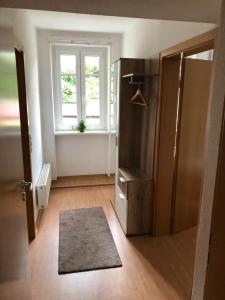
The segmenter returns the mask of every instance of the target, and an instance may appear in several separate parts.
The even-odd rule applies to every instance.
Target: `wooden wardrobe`
[[[118,70],[118,75],[117,100],[118,104],[117,109],[118,114],[117,119],[117,136],[116,159],[116,173],[115,196],[115,211],[125,234],[139,234],[150,233],[152,228],[152,187],[153,165],[154,140],[156,107],[156,92],[153,96],[154,91],[153,87],[155,84],[154,79],[154,75],[151,75],[150,61],[142,59],[130,59],[122,58],[115,63],[117,66],[113,69]]]

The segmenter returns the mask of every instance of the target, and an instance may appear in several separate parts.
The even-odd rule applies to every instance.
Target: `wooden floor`
[[[113,196],[113,186],[101,186],[103,187],[73,188],[55,189],[51,191],[49,205],[42,215],[37,236],[30,246],[31,259],[32,287],[33,300],[114,300],[141,300],[145,299],[162,300],[190,299],[194,258],[194,250],[196,230],[192,229],[177,235],[154,238],[147,236],[141,236],[126,238],[123,233],[111,205],[110,200]],[[58,275],[57,271],[58,267],[58,229],[59,223],[58,219],[59,211],[67,209],[86,207],[94,207],[97,206],[103,206],[107,218],[123,264],[123,268],[118,268],[77,273],[64,275]]]

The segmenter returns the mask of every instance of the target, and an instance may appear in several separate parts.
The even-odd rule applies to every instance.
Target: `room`
[[[206,149],[210,139],[208,132],[211,109],[212,79],[220,57],[216,55],[219,19],[187,18],[178,20],[155,17],[144,18],[114,14],[86,12],[66,12],[8,8],[0,8],[0,31],[4,41],[1,45],[4,54],[9,44],[13,45],[16,59],[9,75],[2,60],[2,76],[14,76],[18,82],[18,92],[5,94],[19,98],[19,108],[10,106],[17,119],[8,119],[5,103],[1,99],[2,126],[11,132],[2,134],[0,159],[2,172],[1,184],[12,177],[18,181],[23,177],[22,188],[23,202],[16,208],[23,211],[26,220],[29,243],[30,292],[24,290],[23,275],[19,275],[10,291],[8,283],[13,281],[13,272],[7,270],[8,279],[1,281],[1,289],[5,299],[17,299],[16,289],[21,288],[24,299],[41,299],[149,299],[197,299],[197,262],[200,245],[200,234],[204,221],[202,216],[205,175],[208,169],[205,163]],[[22,149],[14,130],[18,125],[18,110],[20,114],[22,139]],[[3,227],[7,226],[10,235],[14,236],[16,224],[12,219],[4,223],[2,216]],[[7,253],[11,244],[7,245],[0,255],[5,258],[5,264],[15,268]],[[18,156],[23,156],[23,166],[18,164]],[[69,220],[77,215],[77,221],[71,225]],[[2,83],[3,96],[8,86]],[[16,245],[11,255],[17,255]],[[7,173],[9,159],[11,172]],[[6,238],[1,234],[1,243]]]

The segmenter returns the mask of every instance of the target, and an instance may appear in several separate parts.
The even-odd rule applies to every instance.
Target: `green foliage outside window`
[[[98,68],[95,66],[86,64],[85,67],[85,73],[86,75],[99,76],[100,74],[99,68]]]
[[[86,77],[85,82],[86,92],[86,96],[87,100],[90,99],[98,99],[99,97],[99,78],[100,72],[98,67],[91,65],[86,64],[85,67],[85,71]],[[77,80],[76,76],[70,74],[66,74],[64,73],[61,77],[62,93],[61,91],[62,97],[62,101],[65,103],[72,102],[76,101],[76,90]]]
[[[75,85],[77,82],[76,77],[72,75],[68,74],[64,75],[63,74],[62,78],[64,81],[72,85]]]
[[[77,78],[73,75],[67,74],[63,74],[61,78],[62,90],[62,99],[64,103],[73,102],[76,100],[76,90],[75,90],[77,82]]]
[[[91,76],[87,76],[85,80],[86,92],[86,99],[88,100],[92,99],[95,100],[99,99],[99,78],[97,77]]]

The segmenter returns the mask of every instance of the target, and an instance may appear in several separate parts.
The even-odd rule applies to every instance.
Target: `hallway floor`
[[[192,229],[176,235],[153,238],[149,236],[139,236],[126,238],[122,231],[110,202],[114,193],[114,186],[99,186],[97,187],[68,188],[51,190],[49,205],[42,215],[37,236],[30,246],[33,300],[106,300],[110,299],[115,300],[142,300],[146,299],[159,300],[190,299],[194,259],[196,229]],[[119,253],[123,264],[123,268],[118,268],[77,273],[62,275],[58,275],[58,230],[59,222],[58,215],[61,210],[85,207],[94,207],[97,206],[103,206],[108,221]]]

